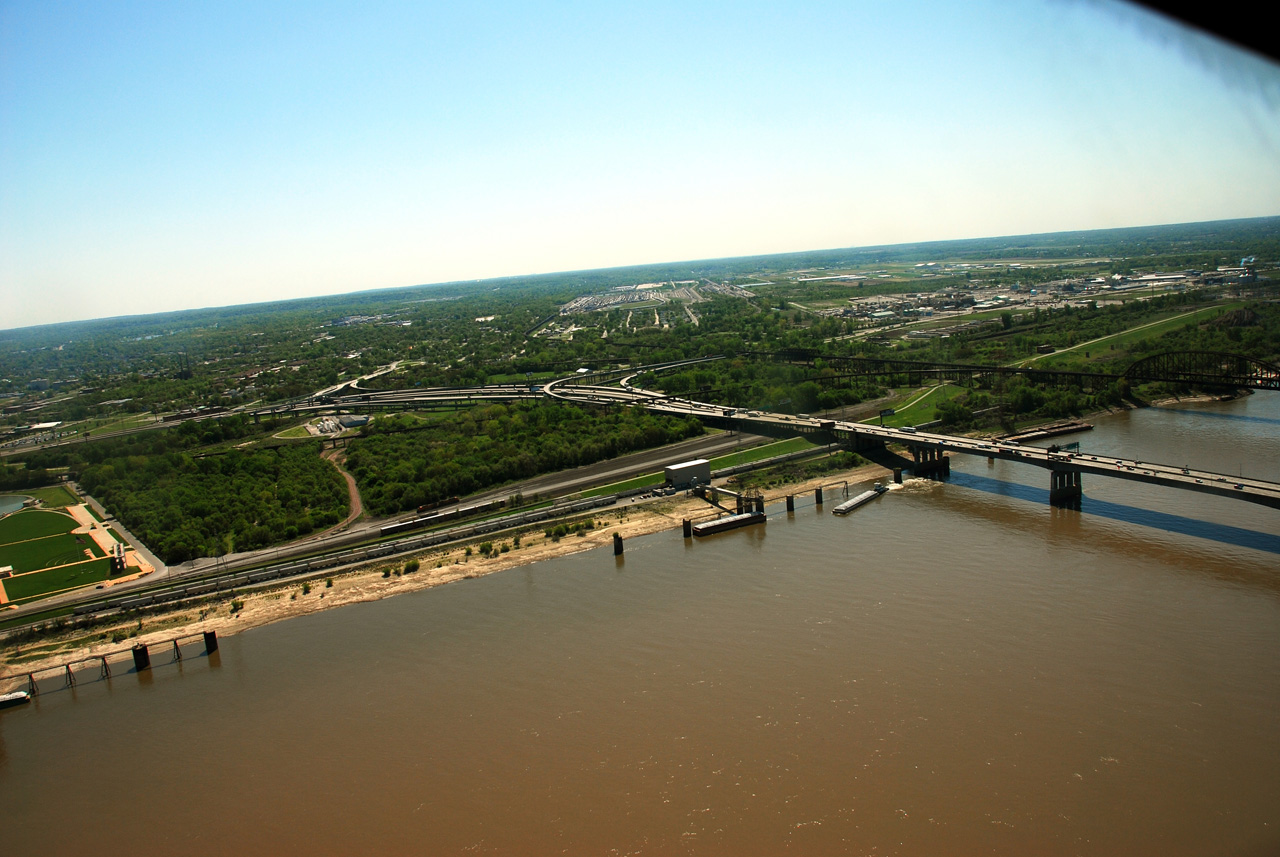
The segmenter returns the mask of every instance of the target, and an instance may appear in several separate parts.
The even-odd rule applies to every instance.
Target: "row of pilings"
[[[96,680],[105,680],[113,677],[113,665],[118,672],[125,655],[131,656],[134,673],[139,674],[149,671],[152,667],[152,651],[171,649],[171,663],[183,660],[182,644],[202,639],[204,646],[204,654],[208,656],[217,652],[219,646],[216,631],[211,630],[173,638],[152,644],[137,644],[128,649],[120,649],[33,671],[27,672],[27,692],[34,697],[41,693],[40,682],[60,675],[63,679],[63,688],[75,687],[82,678],[86,666],[97,666]]]

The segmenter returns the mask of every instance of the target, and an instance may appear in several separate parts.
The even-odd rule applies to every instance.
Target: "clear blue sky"
[[[506,275],[824,248],[1280,214],[1280,68],[1113,2],[697,2],[645,3],[127,2],[0,0],[0,327]]]

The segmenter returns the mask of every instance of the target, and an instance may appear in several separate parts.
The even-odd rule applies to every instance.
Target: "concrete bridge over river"
[[[636,388],[632,382],[643,373],[722,358],[711,357],[635,369],[573,375],[538,385],[505,384],[463,388],[440,388],[379,391],[356,391],[279,403],[262,412],[331,410],[337,408],[359,411],[450,406],[483,402],[551,398],[584,404],[640,406],[655,412],[694,417],[706,424],[725,429],[778,437],[805,435],[839,442],[858,452],[893,443],[904,445],[912,456],[917,476],[949,472],[949,453],[977,455],[1020,462],[1050,470],[1050,502],[1072,505],[1081,499],[1083,475],[1104,476],[1230,497],[1280,509],[1280,484],[1175,465],[1044,450],[1007,441],[992,441],[900,428],[890,428],[822,418],[725,407]],[[1278,377],[1273,368],[1253,361],[1236,367],[1254,388],[1272,389]],[[1195,359],[1182,367],[1224,367],[1224,354]]]
[[[723,407],[639,390],[611,387],[552,383],[547,390],[550,395],[572,401],[597,403],[612,401],[642,406],[656,412],[693,416],[718,427],[774,436],[809,435],[833,439],[855,450],[865,450],[891,442],[905,446],[912,455],[917,476],[949,472],[947,453],[971,454],[1034,465],[1050,470],[1050,501],[1069,505],[1081,499],[1083,474],[1124,479],[1236,498],[1280,509],[1280,484],[1175,465],[1065,452],[1055,452],[1010,441],[994,441],[920,431],[910,427],[892,428],[820,418]]]

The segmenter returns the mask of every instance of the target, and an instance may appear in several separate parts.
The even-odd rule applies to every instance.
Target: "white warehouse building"
[[[710,462],[705,459],[698,459],[672,465],[665,467],[664,474],[666,483],[672,487],[678,489],[689,488],[696,480],[698,485],[709,485],[711,479]]]

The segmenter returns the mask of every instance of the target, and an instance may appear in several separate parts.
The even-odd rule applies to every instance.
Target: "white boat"
[[[0,709],[21,705],[30,701],[30,694],[26,691],[19,690],[7,693],[0,694]]]

